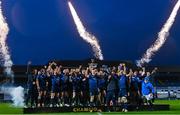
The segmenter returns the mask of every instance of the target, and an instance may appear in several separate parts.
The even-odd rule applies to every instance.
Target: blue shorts
[[[61,86],[61,90],[62,92],[67,91],[68,91],[68,85],[66,84],[62,84]]]
[[[60,93],[61,89],[60,91],[60,87],[56,86],[52,86],[51,92],[54,93]]]
[[[76,86],[73,86],[73,92],[81,92],[82,91],[80,87]]]
[[[120,90],[119,88],[119,95],[117,96],[122,97],[127,96],[127,90],[125,88],[121,88]]]
[[[40,86],[40,91],[46,91],[46,86]]]
[[[93,89],[95,90],[90,90],[90,96],[94,96],[99,94],[98,89]]]

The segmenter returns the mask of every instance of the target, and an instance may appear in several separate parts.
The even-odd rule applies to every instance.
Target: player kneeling
[[[150,107],[151,109],[153,105],[153,100],[154,88],[152,84],[152,83],[149,82],[149,78],[147,76],[142,83],[142,92],[144,103],[145,105],[149,105]]]
[[[127,105],[128,101],[126,96],[122,96],[124,97],[119,97],[118,100],[118,104],[119,102],[122,106],[122,112],[128,112],[127,107]]]

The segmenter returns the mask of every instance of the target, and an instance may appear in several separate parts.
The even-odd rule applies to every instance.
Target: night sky
[[[68,7],[67,0],[2,0],[3,13],[9,25],[10,29],[7,42],[11,53],[14,64],[26,64],[28,60],[32,60],[33,64],[44,64],[53,59],[74,60],[79,60],[93,57],[93,53],[90,46],[80,38]],[[102,48],[105,60],[130,60],[134,62],[135,60],[139,59],[149,46],[154,42],[157,37],[157,34],[168,18],[177,0],[71,0],[77,12],[88,31],[97,37]],[[176,20],[170,32],[170,35],[164,46],[161,49],[154,57],[150,64],[161,65],[180,65],[180,13],[179,11]]]

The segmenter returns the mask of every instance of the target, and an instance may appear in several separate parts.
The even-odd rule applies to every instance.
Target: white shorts
[[[144,95],[144,96],[148,101],[153,99],[153,95],[151,94],[147,95]]]

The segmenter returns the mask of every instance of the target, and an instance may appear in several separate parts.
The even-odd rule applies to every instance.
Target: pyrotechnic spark
[[[161,48],[167,39],[168,35],[169,37],[169,32],[174,22],[178,11],[180,7],[180,0],[178,0],[178,1],[173,9],[173,11],[172,11],[170,16],[161,30],[158,34],[158,37],[154,44],[150,46],[150,47],[145,53],[141,59],[137,61],[137,66],[141,67],[143,65],[146,63],[149,63],[152,59],[153,55]]]
[[[1,5],[1,0],[0,3],[0,60],[3,67],[4,67],[4,71],[7,76],[12,77],[12,83],[13,81],[13,72],[11,68],[13,64],[11,58],[10,54],[8,50],[8,47],[6,43],[7,36],[9,31],[8,24],[6,22],[4,17],[3,16]]]
[[[69,0],[68,4],[73,18],[77,28],[79,34],[85,41],[91,45],[94,52],[95,57],[101,60],[103,60],[103,55],[99,44],[98,41],[95,36],[90,34],[90,33],[86,31],[86,29],[80,19],[78,15],[70,1]]]
[[[6,43],[7,36],[9,31],[8,24],[6,22],[4,17],[3,16],[1,5],[1,0],[0,3],[0,61],[1,63],[4,68],[4,73],[8,76],[6,77],[11,77],[11,82],[14,83],[14,74],[11,68],[12,68],[13,63],[11,59],[10,53],[9,53],[7,44]],[[13,105],[19,107],[23,107],[24,105],[24,88],[20,86],[18,87],[10,87],[14,84],[10,84],[10,86],[3,87],[1,87],[1,91],[3,91],[3,92],[11,95],[12,97]]]

